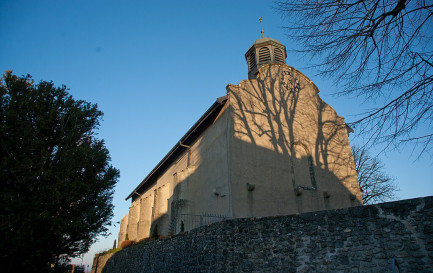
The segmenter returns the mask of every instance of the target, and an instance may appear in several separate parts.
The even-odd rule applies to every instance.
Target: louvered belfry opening
[[[275,47],[274,52],[275,61],[279,63],[285,63],[285,58],[284,54],[280,48],[276,48]]]
[[[256,76],[260,67],[269,64],[285,64],[286,54],[286,50],[285,46],[278,41],[271,38],[266,37],[257,40],[249,49],[245,55],[246,60],[248,64],[248,78],[253,80]]]
[[[270,63],[271,61],[271,56],[270,51],[268,47],[261,47],[259,51],[259,64],[263,64]]]
[[[255,57],[256,59],[254,52],[249,56],[248,65],[249,63],[249,70],[252,70],[256,68],[256,62]]]

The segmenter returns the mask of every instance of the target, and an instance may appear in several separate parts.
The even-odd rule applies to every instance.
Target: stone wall
[[[105,265],[110,258],[114,255],[114,253],[110,253],[103,256],[98,256],[97,254],[94,258],[91,273],[101,273],[105,266]]]
[[[433,197],[425,197],[382,204],[316,212],[287,216],[229,220],[198,228],[171,238],[137,244],[114,254],[107,262],[102,272],[276,272],[393,272],[392,267],[398,264],[401,272],[433,272]],[[99,261],[99,268],[103,264]]]

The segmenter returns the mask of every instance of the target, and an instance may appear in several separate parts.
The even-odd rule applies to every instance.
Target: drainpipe
[[[134,193],[138,195],[138,198],[142,197],[141,196],[135,189],[134,192]]]
[[[190,165],[190,160],[191,150],[191,146],[185,145],[180,141],[179,140],[179,145],[188,149],[187,160],[187,167],[191,166]]]

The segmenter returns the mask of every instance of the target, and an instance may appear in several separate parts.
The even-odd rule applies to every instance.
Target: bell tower
[[[263,27],[261,27],[262,38],[255,41],[255,42],[248,50],[245,55],[246,60],[248,65],[248,79],[252,79],[256,78],[257,72],[260,67],[268,64],[285,64],[286,54],[286,50],[285,46],[278,41],[274,39],[266,37],[264,35]],[[262,26],[262,17],[259,18],[260,22]]]

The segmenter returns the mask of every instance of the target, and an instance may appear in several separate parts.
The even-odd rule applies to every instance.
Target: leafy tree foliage
[[[287,30],[289,35],[300,42],[301,51],[309,55],[323,76],[334,76],[336,80],[343,88],[339,94],[362,96],[368,101],[378,102],[376,108],[364,114],[351,124],[366,133],[372,143],[382,143],[398,145],[407,142],[419,145],[420,153],[433,150],[433,51],[432,40],[433,18],[433,3],[429,1],[407,0],[374,0],[370,1],[348,0],[302,0],[294,1],[277,1],[276,7],[288,22]]]
[[[0,202],[0,271],[41,272],[49,271],[48,266],[62,256],[73,257],[86,252],[99,234],[106,235],[113,215],[112,195],[120,172],[109,164],[110,158],[103,141],[95,138],[94,133],[103,114],[98,110],[97,106],[81,100],[74,100],[68,93],[65,86],[55,88],[52,82],[42,81],[36,85],[30,76],[18,77],[7,71],[0,82],[0,181],[1,185]]]
[[[384,172],[384,166],[377,157],[372,157],[365,148],[357,146],[352,146],[352,151],[358,176],[358,180],[362,194],[362,199],[364,204],[369,204],[382,202],[391,200],[395,198],[395,194],[398,189],[393,178],[388,175]]]

